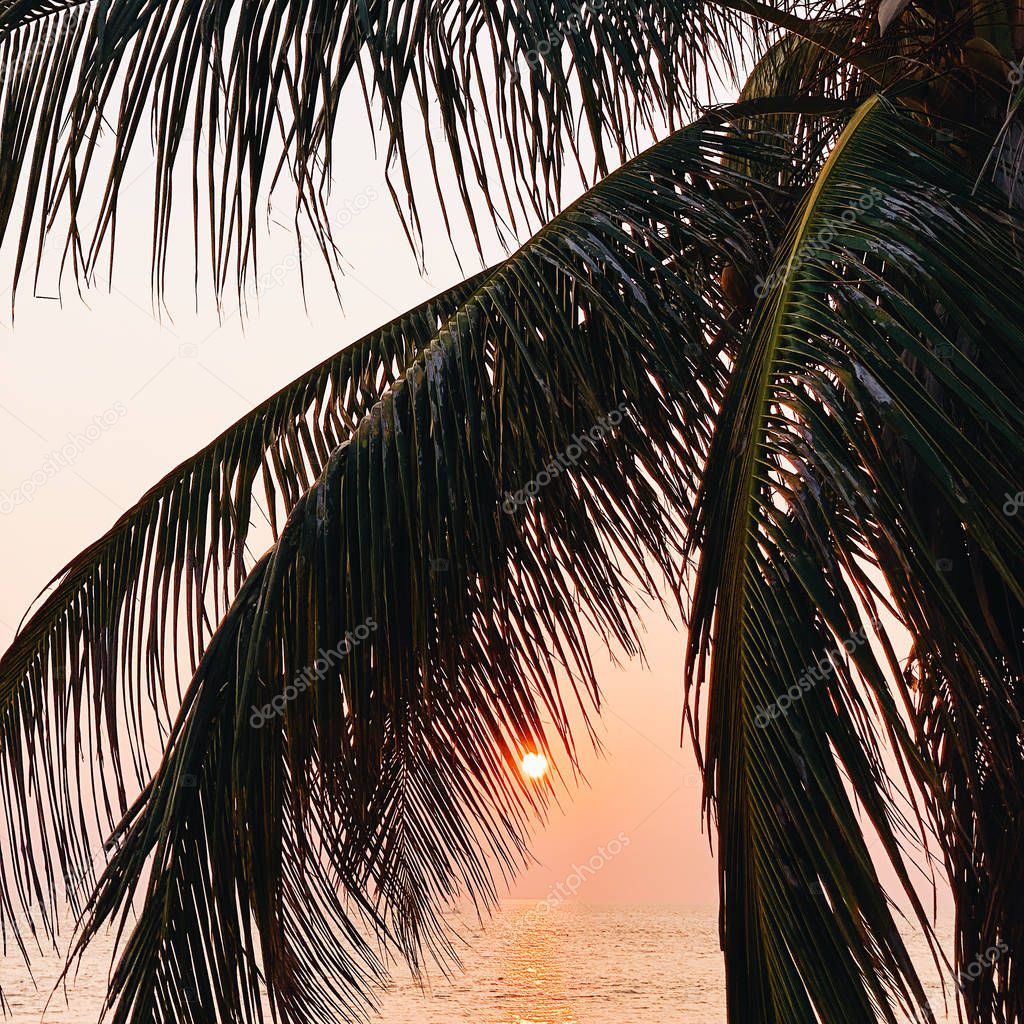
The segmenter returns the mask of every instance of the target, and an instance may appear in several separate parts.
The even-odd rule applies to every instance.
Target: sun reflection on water
[[[524,908],[513,922],[503,944],[502,1000],[510,1003],[508,1015],[501,1017],[500,1024],[579,1024],[580,1018],[573,998],[570,992],[564,957],[564,928],[559,928],[557,922],[533,908]]]

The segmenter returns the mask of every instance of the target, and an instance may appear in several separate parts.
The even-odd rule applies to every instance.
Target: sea
[[[601,904],[571,900],[552,906],[528,900],[507,900],[484,928],[459,919],[461,967],[447,977],[435,968],[422,985],[399,973],[380,999],[379,1019],[389,1024],[725,1024],[724,974],[718,945],[717,912],[713,907]],[[34,959],[35,986],[18,958],[0,959],[0,984],[10,1004],[12,1024],[87,1024],[98,1019],[110,961],[110,944],[101,938],[84,962],[76,983],[52,993],[62,963],[58,955]],[[937,979],[928,992],[939,1022],[944,1020]]]

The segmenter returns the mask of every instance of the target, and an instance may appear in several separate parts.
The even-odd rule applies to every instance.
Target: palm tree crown
[[[164,1021],[334,1021],[364,1014],[395,952],[414,966],[454,954],[442,911],[458,897],[491,907],[499,878],[522,864],[528,824],[549,796],[516,770],[523,750],[575,749],[569,719],[599,707],[585,629],[632,654],[640,648],[631,580],[656,601],[669,583],[687,620],[687,720],[704,773],[707,816],[716,828],[729,1019],[736,1024],[859,1024],[934,1019],[880,875],[882,860],[926,932],[931,921],[914,879],[923,856],[939,862],[955,898],[957,995],[971,1024],[1024,1022],[1022,634],[1024,601],[1024,318],[1018,178],[1024,17],[1016,3],[672,0],[315,3],[310,0],[3,0],[0,228],[16,255],[15,287],[60,232],[67,272],[89,283],[112,250],[120,191],[134,153],[155,147],[153,287],[161,297],[183,165],[191,173],[195,250],[218,292],[243,289],[256,267],[261,203],[290,187],[306,239],[335,267],[327,199],[349,92],[383,125],[395,202],[416,248],[425,189],[408,171],[419,139],[454,173],[466,222],[532,238],[501,262],[399,317],[285,387],[164,478],[59,574],[0,662],[0,762],[6,825],[0,847],[0,922],[24,953],[36,926],[53,933],[62,876],[80,920],[72,957],[110,922],[124,928],[107,1000],[116,1024]],[[254,505],[267,509],[274,544],[253,559]],[[563,209],[562,184],[577,167],[590,186]],[[98,821],[109,860],[98,881],[89,870]],[[164,738],[159,764],[149,760],[154,729]]]

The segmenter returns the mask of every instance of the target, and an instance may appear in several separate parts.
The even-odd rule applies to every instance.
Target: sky
[[[292,378],[383,323],[479,268],[468,232],[456,222],[455,247],[464,260],[461,271],[433,200],[425,151],[413,156],[414,180],[421,181],[427,273],[421,273],[393,209],[363,121],[356,120],[346,139],[346,157],[331,200],[346,268],[339,305],[315,257],[308,261],[305,297],[300,283],[288,195],[269,213],[262,266],[267,286],[245,319],[229,300],[220,318],[211,298],[193,294],[190,245],[172,262],[167,311],[154,315],[149,285],[152,167],[141,158],[123,198],[112,290],[101,286],[80,297],[71,278],[65,280],[60,301],[51,257],[36,292],[22,288],[12,323],[9,292],[0,298],[0,437],[0,643],[5,649],[29,603],[68,560],[101,534],[159,478]],[[532,845],[536,862],[513,884],[511,895],[542,898],[554,893],[599,902],[711,904],[717,899],[714,865],[701,823],[699,778],[689,741],[681,744],[683,630],[654,608],[643,616],[647,661],[617,665],[594,647],[605,710],[598,727],[604,754],[581,749],[584,783],[564,798]],[[68,445],[75,453],[66,467],[37,487],[29,483],[53,453]],[[0,293],[10,280],[9,261],[0,265]],[[494,241],[486,243],[488,262],[503,256]],[[189,219],[189,196],[183,192],[179,215]]]

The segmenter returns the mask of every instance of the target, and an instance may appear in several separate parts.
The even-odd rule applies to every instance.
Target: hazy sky
[[[340,309],[315,258],[310,260],[304,309],[287,195],[271,215],[262,266],[275,280],[244,324],[229,300],[222,324],[209,297],[193,298],[190,248],[171,268],[170,315],[152,316],[148,256],[152,170],[143,159],[126,194],[119,225],[113,292],[97,288],[80,300],[71,281],[65,281],[63,303],[22,292],[12,327],[7,293],[0,302],[3,373],[0,377],[0,565],[0,643],[6,647],[27,605],[66,561],[110,526],[151,484],[282,385],[361,335],[463,277],[429,193],[430,179],[424,151],[413,160],[421,179],[429,276],[421,277],[390,202],[361,120],[345,141],[346,162],[330,203],[340,224],[337,240],[350,265],[341,285]],[[515,895],[543,897],[559,885],[589,900],[712,902],[717,898],[713,865],[700,822],[700,790],[692,751],[680,745],[682,634],[657,609],[646,615],[648,667],[633,662],[620,669],[596,652],[607,709],[600,725],[605,757],[582,751],[587,782],[539,834],[533,849],[539,862],[515,885]],[[79,456],[23,503],[12,508],[10,498],[71,435],[87,437]],[[479,264],[465,231],[455,233],[466,274]],[[39,284],[39,295],[56,295],[56,275],[50,266]],[[189,196],[183,192],[177,214],[190,219]],[[596,856],[601,869],[574,872]],[[492,244],[488,259],[502,256]]]

